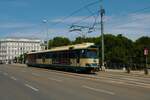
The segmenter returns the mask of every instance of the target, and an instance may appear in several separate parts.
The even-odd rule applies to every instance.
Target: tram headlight
[[[97,62],[96,59],[93,59],[93,62],[96,63]]]
[[[88,62],[86,65],[86,67],[98,67],[98,64],[94,63],[89,64]]]
[[[87,63],[86,62],[86,67],[91,67],[91,64]]]

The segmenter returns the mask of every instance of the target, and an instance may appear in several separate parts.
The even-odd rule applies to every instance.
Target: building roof
[[[0,39],[0,42],[40,42],[42,41],[37,39],[33,39],[21,38],[3,38],[5,39]]]
[[[49,50],[47,50],[36,52],[31,52],[27,54],[43,53],[46,52],[58,51],[62,51],[72,49],[70,50],[81,49],[85,49],[89,47],[94,46],[94,43],[83,43],[81,44],[71,45],[58,47],[53,48]]]

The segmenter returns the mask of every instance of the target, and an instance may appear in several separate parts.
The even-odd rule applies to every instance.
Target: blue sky
[[[72,25],[72,23],[82,19],[83,18],[89,16],[91,13],[86,9],[88,8],[83,9],[69,18],[63,21],[63,23],[54,26],[53,24],[56,22],[60,22],[63,18],[71,13],[76,10],[92,2],[96,1],[98,0],[0,0],[0,36],[1,38],[8,37],[24,37],[46,39],[46,25],[42,22],[43,18],[48,20],[48,24],[49,38],[52,38],[56,36],[63,36],[71,38],[69,39],[74,39],[75,37],[80,36],[81,33],[75,32],[69,32],[69,26],[67,25]],[[134,40],[140,37],[141,36],[150,36],[149,32],[150,28],[150,8],[142,10],[139,10],[148,7],[150,7],[150,0],[103,0],[104,7],[106,11],[105,20],[105,33],[110,33],[115,35],[118,34],[122,34]],[[92,15],[91,17],[85,20],[80,23],[76,23],[79,25],[92,25],[94,22],[94,18]],[[89,6],[88,9],[92,12],[96,12],[99,8],[100,3],[96,3],[96,4]],[[87,36],[96,36],[100,35],[100,30],[99,30],[94,31],[94,32],[87,34]],[[82,30],[85,34],[88,30]]]

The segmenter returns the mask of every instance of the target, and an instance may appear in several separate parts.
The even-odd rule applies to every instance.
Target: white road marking
[[[97,81],[111,83],[124,85],[133,86],[145,88],[150,88],[150,84],[148,84],[137,82],[131,81],[127,82],[127,81],[113,80],[102,80],[96,79]]]
[[[146,80],[149,80],[149,78],[145,78],[145,77],[134,76],[134,75],[130,74],[130,76],[127,76],[124,74],[124,75],[121,74],[121,75],[109,74],[108,76],[116,77],[116,76],[120,76],[120,77],[126,77],[126,78],[135,78],[133,80],[137,80],[138,79],[138,80],[146,79]],[[123,78],[122,79],[123,79]],[[135,79],[136,78],[136,79]]]
[[[133,86],[145,88],[150,88],[150,84],[141,83],[137,82],[128,82],[116,81],[102,80],[100,81],[111,83],[119,84],[124,85]]]
[[[37,76],[42,76],[36,73],[32,73],[32,75]]]
[[[84,85],[82,87],[90,90],[103,93],[111,95],[115,95],[115,93],[113,92],[101,89],[98,89],[94,88]]]
[[[22,72],[26,73],[24,72],[27,72],[23,70]]]
[[[18,79],[14,77],[12,75],[10,78],[16,81]]]
[[[79,75],[75,76],[73,75],[75,74],[69,74],[71,73],[67,74],[67,75],[75,78],[85,79],[89,79],[92,80],[90,79],[102,82],[111,83],[125,85],[138,87],[143,88],[150,88],[150,85],[149,84],[145,84],[140,82],[133,82],[136,80],[126,81],[122,79],[116,79],[108,77],[93,76],[87,76],[83,77],[85,76],[76,77]],[[55,74],[59,75],[63,75],[61,74],[66,75],[65,73],[55,73]],[[105,80],[100,80],[103,79]],[[51,72],[53,72],[52,70]]]
[[[125,84],[125,82],[117,81],[109,80],[105,80],[105,82],[112,83],[121,84]]]
[[[134,83],[134,85],[132,82],[132,84],[120,79],[118,79],[120,80],[106,77],[93,76],[83,77],[78,77],[71,74],[69,74],[69,76],[77,78],[85,79],[89,79],[92,80],[90,79],[94,80],[93,79],[97,81],[109,83],[119,84],[124,85],[133,86],[145,88],[150,88],[149,86],[144,86],[146,85],[142,86],[144,85],[139,85]],[[61,73],[56,73],[54,74],[62,75],[62,73],[60,74]],[[103,79],[105,80],[100,80]],[[53,80],[52,78],[51,80]],[[54,78],[54,80],[55,80],[55,79]]]
[[[139,81],[141,80],[130,78],[121,78],[123,79],[133,81]]]
[[[135,84],[128,83],[123,85],[127,85],[134,86],[144,88],[149,88],[150,90],[150,86],[146,85],[147,86],[143,85]]]
[[[25,84],[25,86],[37,92],[40,91],[36,88],[35,88],[32,86],[28,84]]]
[[[51,78],[47,78],[50,80],[57,81],[58,82],[62,82],[63,80]]]
[[[87,77],[84,79],[89,79],[94,78],[95,78],[95,80],[102,82],[112,83],[126,85],[133,86],[145,88],[150,88],[150,84],[142,83],[142,82],[128,81],[123,80],[119,79],[107,78],[103,77],[99,77],[95,76],[97,77],[93,76],[95,77],[92,76],[91,78],[89,77],[87,78]],[[103,79],[105,80],[100,80],[100,78]]]
[[[9,74],[5,72],[3,74],[6,76]]]

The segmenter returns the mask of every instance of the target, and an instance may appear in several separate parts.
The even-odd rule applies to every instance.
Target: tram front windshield
[[[98,58],[98,55],[97,50],[82,50],[82,57],[91,58]]]

